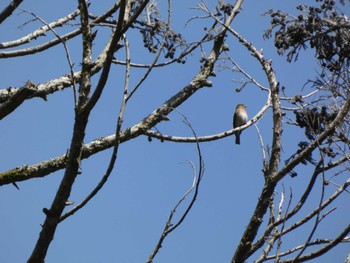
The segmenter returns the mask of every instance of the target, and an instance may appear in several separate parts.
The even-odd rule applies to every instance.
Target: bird
[[[241,126],[247,123],[248,119],[248,114],[247,116],[246,107],[248,107],[244,104],[238,104],[236,107],[236,109],[233,118],[233,128],[236,128]],[[236,137],[235,142],[236,144],[240,144],[240,135],[242,131],[237,131],[235,134]]]

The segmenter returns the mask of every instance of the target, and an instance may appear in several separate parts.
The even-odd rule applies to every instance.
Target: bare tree
[[[194,175],[193,184],[179,200],[171,212],[159,240],[146,262],[152,262],[170,233],[183,223],[197,199],[204,171],[204,163],[200,146],[202,142],[215,142],[255,125],[261,146],[263,186],[250,219],[244,226],[245,230],[239,239],[237,247],[233,248],[231,262],[262,262],[271,260],[275,262],[301,262],[320,257],[341,243],[349,242],[350,224],[344,225],[336,235],[330,238],[314,236],[324,221],[333,223],[332,214],[336,212],[333,204],[342,196],[349,194],[349,137],[350,83],[349,56],[350,20],[341,11],[344,4],[337,6],[333,0],[316,1],[314,6],[297,6],[297,16],[280,11],[270,10],[264,15],[271,16],[271,24],[263,36],[273,39],[278,53],[287,57],[287,63],[292,63],[308,48],[313,49],[320,68],[314,79],[305,80],[305,88],[295,90],[284,88],[276,75],[272,60],[264,55],[258,47],[231,25],[242,11],[243,0],[232,3],[220,1],[215,6],[200,2],[192,10],[197,13],[187,23],[206,23],[201,37],[193,42],[186,41],[182,35],[173,29],[172,5],[179,5],[168,0],[166,10],[162,11],[155,1],[145,0],[117,1],[98,16],[91,12],[94,1],[77,0],[78,9],[54,21],[47,21],[34,11],[21,9],[21,1],[12,1],[0,14],[0,23],[4,25],[17,12],[28,15],[32,18],[31,23],[38,22],[42,25],[21,38],[0,43],[0,58],[20,60],[29,55],[37,55],[59,46],[63,47],[65,54],[63,60],[69,69],[66,74],[39,84],[29,79],[22,87],[3,87],[0,91],[0,118],[6,119],[24,104],[37,98],[45,100],[63,90],[70,90],[74,103],[74,123],[71,133],[71,140],[66,153],[35,164],[22,165],[0,173],[0,185],[15,184],[36,178],[53,176],[54,172],[64,169],[64,174],[49,208],[44,208],[45,220],[28,262],[43,262],[60,223],[76,213],[92,200],[106,184],[118,159],[121,145],[141,136],[163,141],[187,143],[193,143],[198,153],[198,166],[191,162]],[[265,102],[244,126],[211,135],[198,136],[195,129],[178,108],[204,88],[213,86],[213,80],[216,75],[215,68],[231,73],[242,80],[236,91],[241,92],[247,85],[252,86],[265,94]],[[173,94],[162,104],[137,123],[127,127],[123,126],[127,107],[132,100],[145,86],[145,82],[156,69],[168,67],[176,63],[185,67],[190,56],[195,56],[199,70],[186,85]],[[123,68],[124,79],[117,84],[124,87],[120,91],[119,113],[115,121],[115,133],[85,143],[89,119],[99,103],[113,71],[116,67]],[[108,149],[113,149],[108,166],[100,180],[86,197],[71,209],[67,209],[77,176],[81,173],[81,162],[86,159]],[[182,116],[193,136],[185,137],[161,132],[156,126],[169,120],[169,114],[175,111]],[[261,81],[238,63],[237,58],[242,55],[228,49],[227,42],[239,43],[261,68],[266,81]],[[283,186],[288,179],[298,177],[301,173],[306,183],[303,192],[297,201],[293,198],[293,188],[284,190],[277,194],[277,186]],[[149,63],[135,63],[130,48],[135,32],[142,36],[145,57],[149,58]],[[283,138],[293,126],[302,128],[305,134],[293,148],[283,148]],[[271,112],[271,147],[260,132],[259,121],[267,112]],[[307,233],[298,245],[288,245],[289,235],[307,226]],[[173,217],[183,200],[191,195],[191,199],[177,221]],[[144,69],[139,79],[129,77],[132,69]],[[80,52],[70,49],[68,44],[79,38]],[[317,205],[305,212],[306,202],[317,197]],[[108,28],[109,37],[101,36],[99,30]],[[100,53],[93,59],[96,49],[95,45],[102,47]],[[321,181],[321,190],[314,189],[317,181]],[[80,56],[78,64],[73,57]]]

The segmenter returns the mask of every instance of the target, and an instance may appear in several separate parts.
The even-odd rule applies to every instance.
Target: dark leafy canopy
[[[295,96],[291,103],[295,105],[301,105],[294,111],[295,117],[295,124],[304,130],[305,136],[310,141],[302,141],[298,144],[299,150],[284,162],[287,164],[292,160],[310,144],[335,118],[340,108],[345,102],[349,88],[349,80],[350,38],[350,20],[336,5],[336,1],[330,0],[316,0],[315,5],[300,5],[296,7],[298,14],[294,16],[279,10],[269,10],[266,14],[270,15],[272,19],[270,27],[265,31],[264,38],[274,37],[274,44],[279,55],[286,55],[288,63],[298,59],[298,55],[303,49],[310,48],[315,50],[315,55],[321,66],[322,71],[316,79],[308,81],[314,90],[321,91],[322,95],[308,105],[299,94]],[[323,155],[331,159],[336,157],[338,153],[334,149],[334,144],[344,143],[348,145],[347,132],[349,121],[347,117],[343,126],[333,131],[333,133],[319,148]],[[316,165],[311,152],[302,162],[305,166],[307,164]],[[341,1],[341,5],[348,5],[348,2]],[[296,173],[293,170],[290,174],[296,177]]]
[[[136,19],[134,24],[130,26],[137,30],[141,33],[143,39],[144,47],[151,53],[156,53],[158,49],[162,44],[164,38],[164,42],[163,46],[165,50],[164,57],[173,59],[178,48],[184,49],[186,42],[181,35],[182,34],[177,33],[170,28],[169,27],[168,22],[163,19],[159,10],[156,4],[150,3],[147,7],[145,12]],[[142,1],[135,1],[131,3],[131,13],[135,13]],[[116,21],[111,19],[105,19],[104,23],[113,27],[116,23]],[[185,63],[185,59],[179,59],[175,62],[181,63]],[[92,16],[94,18],[98,17]]]
[[[164,47],[166,50],[165,54],[165,58],[173,59],[178,47],[183,47],[185,44],[185,42],[181,35],[175,32],[169,28],[167,22],[162,20],[156,4],[151,4],[142,20],[137,20],[135,27],[139,29],[139,31],[142,35],[144,46],[148,51],[152,53],[156,53],[158,49],[162,42],[162,38],[164,38]],[[180,59],[176,62],[186,63],[184,59]]]
[[[296,116],[296,122],[298,126],[305,129],[305,133],[306,137],[310,140],[314,140],[316,136],[320,134],[325,128],[325,127],[333,121],[337,114],[337,112],[328,113],[327,111],[327,107],[323,106],[320,111],[315,107],[311,109],[309,109],[299,110],[294,112]]]
[[[314,140],[318,135],[322,133],[326,127],[328,125],[334,120],[337,114],[337,110],[330,113],[327,111],[327,107],[323,106],[320,110],[318,108],[314,107],[310,109],[307,108],[305,109],[293,111],[296,117],[296,124],[301,128],[303,128],[306,136],[310,141]],[[334,142],[335,138],[344,138],[335,131],[334,132],[334,136],[330,136],[327,141],[324,145],[320,146],[320,151],[326,156],[330,158],[334,158],[338,155],[333,149],[332,142]],[[287,164],[296,156],[309,146],[309,142],[301,141],[298,145],[299,149],[289,158],[284,162]],[[302,164],[306,165],[309,163],[315,166],[318,164],[315,161],[312,156],[312,152],[310,152],[302,162]],[[290,173],[292,177],[296,176],[296,173],[293,171]],[[343,139],[339,141],[344,141]]]
[[[323,67],[331,71],[338,70],[344,65],[348,65],[350,56],[350,23],[349,18],[342,13],[336,6],[336,2],[332,0],[325,0],[321,1],[315,1],[319,4],[316,6],[301,5],[296,7],[300,13],[295,17],[281,11],[270,10],[268,13],[272,18],[271,25],[266,31],[264,36],[268,38],[272,36],[272,33],[275,29],[274,40],[275,46],[279,54],[283,54],[287,53],[287,59],[289,62],[298,58],[298,54],[301,48],[306,48],[307,44],[316,51],[316,56],[321,62]]]

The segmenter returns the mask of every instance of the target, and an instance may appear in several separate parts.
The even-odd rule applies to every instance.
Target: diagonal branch
[[[27,48],[5,52],[0,52],[0,58],[6,58],[22,56],[35,54],[36,53],[44,51],[60,43],[59,39],[56,38],[52,40],[42,44],[29,48]],[[91,27],[92,27],[105,19],[117,11],[119,7],[119,3],[116,3],[108,10],[103,14],[97,18],[92,21]],[[61,36],[62,39],[68,40],[73,38],[81,34],[82,30],[81,29],[77,29]]]
[[[37,39],[41,36],[46,36],[46,32],[50,31],[49,30],[53,31],[54,28],[63,26],[66,23],[76,18],[80,13],[78,9],[64,17],[59,19],[56,21],[49,23],[44,23],[45,25],[23,37],[20,38],[16,40],[5,42],[0,43],[0,47],[1,49],[12,48],[18,46],[23,45]],[[42,18],[41,20],[40,18],[41,22],[43,22]],[[38,18],[39,17],[35,15],[35,17],[37,17]],[[34,13],[29,12],[32,14]]]
[[[350,225],[349,223],[339,235],[327,244],[318,250],[317,251],[313,251],[309,253],[304,256],[300,257],[297,262],[303,262],[319,257],[324,254],[326,253],[340,243],[344,241],[344,240],[350,232]],[[293,259],[282,261],[279,262],[283,263],[291,263],[295,262],[294,258]],[[310,246],[310,243],[307,243],[306,245],[301,248],[306,248],[306,246]],[[312,242],[311,245],[313,244]]]
[[[8,18],[13,12],[23,1],[24,0],[13,0],[10,4],[6,6],[2,12],[0,14],[0,24]]]
[[[84,106],[88,100],[89,93],[91,88],[91,77],[89,73],[90,61],[92,42],[88,14],[88,3],[84,0],[79,0],[80,18],[83,29],[82,38],[83,49],[82,66],[82,77],[80,80],[79,99],[75,109],[75,119],[72,138],[68,156],[66,169],[54,199],[49,210],[45,209],[43,210],[46,215],[39,237],[30,257],[27,262],[31,263],[44,262],[48,249],[54,236],[59,223],[59,219],[64,209],[71,192],[75,179],[79,171],[83,142],[85,135],[85,131],[90,113],[90,110],[84,110]]]
[[[33,83],[31,81],[27,81],[26,84],[15,93],[11,96],[9,100],[2,104],[0,104],[0,120],[1,120],[12,112],[20,105],[29,97],[30,97],[37,92],[37,86]],[[46,100],[46,97],[43,97],[44,100]]]

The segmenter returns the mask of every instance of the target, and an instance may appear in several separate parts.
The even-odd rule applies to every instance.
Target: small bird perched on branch
[[[246,105],[242,104],[238,104],[236,107],[236,109],[233,118],[233,127],[236,128],[241,126],[247,123],[248,119],[248,116],[246,110]],[[242,131],[237,131],[235,134],[236,137],[235,142],[236,144],[240,144],[240,135]]]

